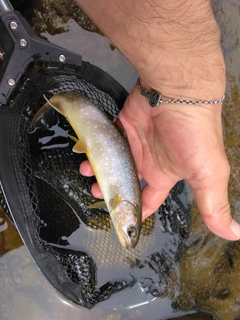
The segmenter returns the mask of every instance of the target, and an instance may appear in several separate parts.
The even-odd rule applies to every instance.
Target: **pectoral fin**
[[[76,143],[73,148],[73,150],[72,148],[73,152],[78,153],[87,153],[87,149],[86,144],[79,140],[75,137],[69,134],[68,135],[72,140],[76,142]]]
[[[94,209],[107,208],[105,201],[102,201],[94,203],[93,204],[88,206],[89,209]]]
[[[116,196],[110,200],[110,204],[109,202],[111,208],[113,209],[117,207],[122,200],[123,200],[122,197],[117,195],[118,196]]]

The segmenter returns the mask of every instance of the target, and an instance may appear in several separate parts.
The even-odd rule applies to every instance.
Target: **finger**
[[[230,206],[228,200],[228,181],[230,172],[228,164],[226,160],[225,163],[221,163],[221,171],[214,175],[205,178],[205,181],[201,181],[201,186],[198,182],[192,181],[188,181],[193,188],[197,205],[203,220],[209,229],[215,234],[219,236],[228,240],[236,240],[240,238],[240,226],[237,222],[232,219],[230,212]]]
[[[167,197],[170,191],[173,186],[173,184],[169,185],[170,186],[165,186],[164,190],[160,190],[160,191],[147,184],[146,184],[142,190],[142,220],[144,220],[149,216],[152,214],[160,207]]]
[[[92,195],[96,198],[98,198],[102,199],[103,197],[102,193],[97,182],[96,182],[92,185],[91,190]]]
[[[82,162],[80,166],[80,173],[85,176],[90,177],[94,175],[94,172],[88,160],[86,160]],[[96,198],[103,198],[103,197],[102,193],[97,182],[93,183],[91,190],[92,195]]]
[[[94,172],[88,160],[83,161],[80,165],[80,169],[79,170],[81,174],[85,176],[90,177],[94,175]]]

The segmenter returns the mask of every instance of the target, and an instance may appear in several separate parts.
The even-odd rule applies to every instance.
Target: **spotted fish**
[[[54,95],[50,98],[38,112],[33,119],[32,125],[33,129],[37,122],[49,108],[53,107],[67,119],[78,138],[70,136],[76,143],[73,148],[73,151],[79,153],[86,153],[95,175],[104,198],[104,202],[98,202],[88,207],[91,208],[99,208],[105,205],[109,211],[112,221],[120,242],[124,248],[134,248],[137,244],[140,234],[142,215],[140,186],[134,161],[128,144],[116,127],[99,108],[88,99],[80,94],[75,92],[65,92]]]

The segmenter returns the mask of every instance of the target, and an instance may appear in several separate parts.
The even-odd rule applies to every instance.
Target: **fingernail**
[[[232,219],[231,225],[231,229],[234,234],[238,237],[240,238],[240,226],[236,221]]]

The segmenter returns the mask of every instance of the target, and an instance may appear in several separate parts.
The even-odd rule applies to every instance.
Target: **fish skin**
[[[139,238],[142,218],[141,197],[141,193],[140,186],[134,161],[128,144],[116,127],[98,107],[94,105],[91,101],[80,94],[75,92],[62,92],[51,97],[38,112],[33,119],[32,126],[42,117],[47,108],[51,106],[66,118],[77,135],[78,140],[74,146],[72,151],[86,154],[92,167],[111,217],[112,221],[120,242],[124,248],[134,248],[137,244]],[[89,207],[98,207],[98,203]]]

